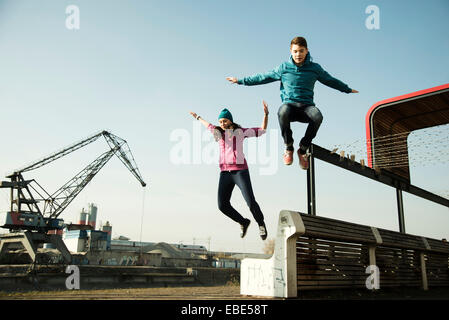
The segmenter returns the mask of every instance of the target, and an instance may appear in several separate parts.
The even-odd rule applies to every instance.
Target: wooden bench
[[[273,257],[266,259],[243,259],[241,266],[241,294],[248,295],[283,297],[296,297],[299,290],[349,288],[368,288],[402,286],[421,287],[426,291],[429,287],[442,286],[449,286],[449,243],[433,239],[322,217],[309,215],[293,211],[284,210],[280,213]],[[375,272],[372,276],[370,272]]]

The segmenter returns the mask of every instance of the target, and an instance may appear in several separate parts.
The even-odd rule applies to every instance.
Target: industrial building
[[[86,212],[84,207],[80,213],[78,224],[74,225],[74,224],[67,225],[67,227],[63,229],[62,238],[68,250],[74,253],[92,251],[103,251],[111,249],[111,235],[112,227],[107,220],[106,224],[99,230],[95,230],[96,226],[97,213],[98,207],[91,202],[88,207],[90,209]]]
[[[112,224],[108,221],[100,227],[100,230],[96,230],[96,224],[98,211],[98,207],[94,204],[90,203],[87,210],[83,209],[81,210],[77,224],[69,224],[62,230],[61,234],[63,241],[70,252],[75,263],[85,265],[85,264],[96,265],[147,265],[159,267],[208,267],[213,266],[213,262],[205,246],[199,245],[172,244],[164,243],[133,241],[127,237],[121,236],[116,239],[112,239]]]
[[[208,251],[205,246],[179,243],[175,244],[170,243],[135,241],[125,236],[120,236],[112,239],[112,224],[108,221],[97,228],[98,207],[93,203],[89,203],[86,208],[81,209],[77,223],[68,223],[62,230],[52,230],[47,233],[60,236],[65,246],[70,253],[73,264],[82,265],[137,266],[170,267],[202,267],[225,268],[239,268],[241,259],[251,254],[240,254],[233,252],[218,252]],[[40,246],[38,250],[39,254],[38,263],[51,264],[64,262],[61,254],[50,242]],[[22,250],[17,250],[14,254],[1,259],[2,263],[29,263],[29,256]]]

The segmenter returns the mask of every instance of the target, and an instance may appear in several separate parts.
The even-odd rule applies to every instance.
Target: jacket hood
[[[312,58],[310,54],[310,51],[309,51],[306,56],[303,65],[305,65],[311,62],[312,60]],[[289,62],[296,66],[295,62],[294,62],[292,57],[290,54]]]

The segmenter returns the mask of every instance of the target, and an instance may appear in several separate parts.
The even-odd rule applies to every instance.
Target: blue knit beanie
[[[232,115],[229,110],[225,108],[226,109],[223,109],[220,113],[218,117],[218,119],[224,118],[229,119],[232,123],[233,121],[233,119]]]

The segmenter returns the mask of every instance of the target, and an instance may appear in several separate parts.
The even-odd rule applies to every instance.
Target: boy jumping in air
[[[225,78],[230,82],[248,86],[255,85],[264,84],[276,81],[281,81],[280,87],[282,104],[278,112],[278,117],[282,135],[286,148],[283,156],[285,165],[290,165],[293,161],[293,152],[294,152],[292,132],[290,126],[290,122],[296,122],[309,123],[304,136],[301,140],[298,151],[297,151],[301,168],[307,170],[309,166],[308,155],[307,151],[317,133],[323,119],[321,112],[315,105],[313,101],[314,91],[314,85],[317,80],[325,85],[346,93],[358,93],[358,91],[350,88],[346,84],[330,75],[318,64],[311,61],[311,57],[307,45],[306,39],[302,37],[295,37],[291,42],[290,50],[291,54],[290,59],[271,71],[239,79],[232,77]]]

